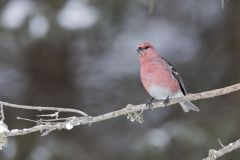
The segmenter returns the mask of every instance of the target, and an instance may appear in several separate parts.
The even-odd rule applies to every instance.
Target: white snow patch
[[[12,129],[11,132],[14,133],[18,132],[20,130],[16,129]]]
[[[2,121],[0,121],[0,133],[9,132],[7,125]]]
[[[71,130],[73,128],[73,124],[72,126],[71,122],[68,122],[66,125],[66,129],[69,130]]]

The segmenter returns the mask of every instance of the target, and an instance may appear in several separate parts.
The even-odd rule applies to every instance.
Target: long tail
[[[180,102],[180,104],[182,108],[184,111],[185,112],[189,112],[191,110],[198,112],[200,111],[200,109],[192,103],[189,101],[183,101],[185,102]]]

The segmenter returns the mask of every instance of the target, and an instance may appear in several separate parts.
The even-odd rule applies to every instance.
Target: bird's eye
[[[146,46],[141,48],[144,50],[148,50],[146,49],[150,48],[150,46]]]
[[[140,47],[136,50],[139,52],[141,52],[147,50],[149,47],[150,49],[150,46],[146,46],[144,47]]]

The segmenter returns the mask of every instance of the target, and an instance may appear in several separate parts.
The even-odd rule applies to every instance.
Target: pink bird
[[[151,104],[154,99],[160,100],[164,100],[164,103],[169,103],[169,98],[183,97],[183,96],[187,94],[185,87],[182,80],[180,76],[171,64],[165,58],[161,57],[159,53],[157,51],[151,44],[147,42],[142,42],[138,47],[137,51],[139,55],[140,65],[140,74],[142,83],[144,87],[147,91],[152,97],[150,104]],[[185,102],[180,102],[180,104],[184,112],[189,112],[191,110],[196,111],[200,111],[198,107],[193,104],[189,101],[183,101]]]

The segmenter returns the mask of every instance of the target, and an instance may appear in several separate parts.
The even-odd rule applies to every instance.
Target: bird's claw
[[[155,98],[153,97],[152,97],[149,102],[147,102],[145,106],[149,108],[150,109],[152,109],[153,105],[152,103]]]
[[[170,99],[168,95],[167,97],[163,102],[164,105],[166,106],[170,103]]]

